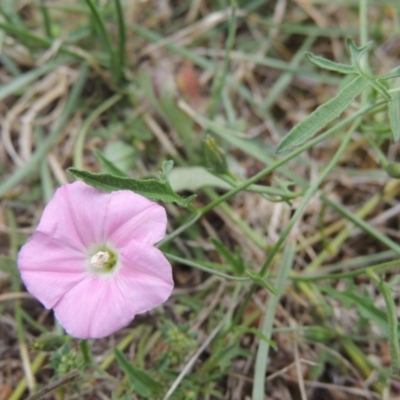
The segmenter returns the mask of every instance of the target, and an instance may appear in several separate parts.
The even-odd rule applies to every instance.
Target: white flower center
[[[100,268],[104,266],[110,258],[110,254],[106,251],[99,251],[91,257],[90,262],[91,265],[95,267]]]

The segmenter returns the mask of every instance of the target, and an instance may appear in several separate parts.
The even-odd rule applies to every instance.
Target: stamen
[[[92,266],[100,268],[104,266],[110,258],[110,254],[108,252],[104,251],[100,251],[91,257],[90,263]]]

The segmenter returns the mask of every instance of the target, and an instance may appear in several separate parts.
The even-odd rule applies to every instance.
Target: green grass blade
[[[120,0],[114,0],[116,10],[118,26],[118,67],[122,74],[122,70],[125,65],[126,57],[126,29],[124,17],[122,8]]]
[[[228,36],[226,41],[224,62],[222,70],[220,73],[216,73],[212,86],[211,91],[212,102],[210,114],[210,118],[212,119],[215,117],[222,95],[222,90],[224,87],[229,70],[230,60],[230,53],[233,47],[235,39],[236,27],[236,9],[232,6],[231,14],[229,20]]]
[[[47,6],[46,7],[45,0],[40,0],[40,8],[42,13],[44,24],[46,34],[51,40],[53,37],[51,26],[51,21]]]
[[[104,48],[108,52],[110,59],[110,65],[114,79],[115,83],[119,83],[122,72],[121,69],[121,65],[119,65],[119,60],[114,51],[111,38],[106,26],[105,21],[99,9],[96,4],[93,0],[85,0],[86,4],[87,4],[91,11],[97,27],[101,42]]]
[[[369,277],[376,283],[384,298],[386,304],[387,310],[388,336],[390,347],[391,358],[392,366],[392,374],[394,375],[399,372],[400,360],[400,348],[399,344],[398,323],[396,305],[389,287],[388,284],[383,281],[370,269],[368,272]]]
[[[274,319],[277,307],[281,296],[284,290],[290,271],[292,267],[295,253],[295,247],[293,244],[289,244],[284,248],[281,264],[278,269],[278,273],[275,286],[279,296],[269,296],[268,303],[261,331],[264,336],[271,340]],[[265,379],[269,349],[271,345],[266,341],[260,341],[257,353],[254,371],[254,380],[252,396],[252,400],[264,400],[265,396]]]
[[[4,100],[8,96],[14,94],[23,89],[30,85],[29,84],[55,68],[58,64],[50,63],[38,68],[27,72],[12,80],[8,83],[4,85],[0,86],[0,101]]]
[[[398,244],[382,233],[366,221],[355,214],[345,207],[338,203],[334,202],[326,196],[324,196],[324,203],[328,205],[334,209],[349,221],[350,221],[374,238],[385,245],[390,249],[394,251],[398,254],[400,254],[400,245]]]
[[[393,135],[393,142],[397,142],[400,138],[400,92],[396,92],[392,93],[392,99],[390,103],[389,104],[389,113],[390,125]]]
[[[8,34],[16,36],[22,40],[20,41],[27,42],[29,41],[46,47],[50,46],[52,42],[51,39],[38,35],[27,30],[21,28],[10,23],[0,22],[0,28],[4,30]]]
[[[306,141],[311,138],[334,119],[340,116],[345,109],[349,107],[354,98],[362,92],[367,87],[371,84],[370,79],[363,76],[358,76],[343,89],[337,96],[320,106],[303,121],[296,125],[283,139],[278,146],[277,153],[280,153],[302,144]]]
[[[161,383],[156,380],[149,374],[143,370],[135,367],[133,365],[125,356],[122,351],[117,348],[114,348],[114,354],[117,361],[122,370],[126,373],[128,377],[130,382],[134,387],[136,392],[141,395],[147,398],[152,394],[156,393],[160,394],[162,387]]]

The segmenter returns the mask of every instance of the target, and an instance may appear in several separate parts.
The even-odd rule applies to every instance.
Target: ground
[[[222,399],[285,400],[400,399],[398,328],[397,324],[400,206],[399,156],[400,102],[397,73],[400,56],[400,4],[387,0],[293,0],[214,1],[132,0],[3,0],[0,16],[0,399]],[[99,173],[132,177],[130,184],[166,208],[168,219],[167,238],[158,245],[172,263],[175,288],[167,302],[148,313],[140,314],[126,327],[105,338],[82,341],[65,335],[52,314],[27,292],[19,276],[17,257],[20,248],[35,231],[45,206],[58,186],[89,176],[93,185],[105,184]],[[149,195],[147,179],[160,179],[160,171],[171,168],[170,159],[174,164],[161,189]],[[171,202],[161,193],[165,188],[177,193]],[[191,203],[182,201],[195,193]]]

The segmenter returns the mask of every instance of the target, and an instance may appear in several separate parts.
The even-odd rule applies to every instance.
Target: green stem
[[[264,315],[264,319],[261,331],[268,339],[271,339],[276,311],[280,298],[283,293],[288,276],[293,264],[295,252],[295,246],[292,244],[288,244],[283,253],[281,264],[279,268],[275,286],[279,296],[269,296],[266,310]],[[270,345],[267,341],[262,340],[259,342],[254,371],[254,380],[252,396],[252,400],[264,400],[265,396],[265,379],[269,349]]]
[[[115,5],[117,13],[118,29],[118,46],[119,44],[118,53],[118,69],[122,72],[125,65],[126,57],[126,29],[124,17],[122,8],[120,0],[114,0]]]
[[[315,194],[319,187],[326,177],[335,166],[345,150],[351,138],[354,131],[360,123],[360,119],[357,119],[352,125],[343,139],[339,148],[334,156],[328,165],[313,185],[309,187],[302,200],[291,219],[284,229],[277,242],[270,251],[259,273],[260,276],[264,276],[272,262],[275,256],[290,233],[293,227],[300,217],[312,196]],[[247,294],[237,314],[237,319],[240,318],[256,289],[254,284],[251,289]]]
[[[389,287],[382,279],[377,276],[372,269],[367,270],[367,274],[376,285],[377,285],[383,296],[386,304],[387,310],[387,316],[389,329],[388,340],[389,338],[392,367],[392,373],[393,375],[397,374],[399,370],[400,360],[400,351],[398,331],[398,323],[396,305]]]
[[[110,34],[106,27],[105,22],[101,13],[96,4],[93,0],[84,0],[90,9],[98,28],[99,35],[105,49],[109,53],[110,65],[111,69],[114,79],[114,83],[118,84],[120,80],[122,71],[118,62],[118,57],[116,57],[113,47]]]
[[[342,129],[347,125],[368,112],[379,107],[387,102],[382,102],[372,105],[367,105],[356,112],[322,134],[311,140],[272,164],[253,176],[253,177],[241,183],[202,208],[196,211],[196,215],[193,216],[176,230],[164,238],[157,246],[158,248],[172,240],[191,226],[207,213],[222,203],[228,200],[238,193],[244,190],[265,176],[271,173],[298,155],[324,140],[333,134]]]
[[[40,0],[40,8],[43,16],[45,31],[48,38],[53,39],[53,36],[51,26],[51,22],[49,14],[48,9],[45,3],[45,0]]]
[[[200,270],[208,273],[228,280],[244,282],[249,280],[248,278],[238,277],[232,276],[216,270],[207,267],[195,262],[167,253],[163,253],[167,258],[171,260]]]
[[[290,277],[291,280],[303,282],[309,281],[332,280],[336,280],[344,278],[352,278],[366,273],[369,271],[377,272],[379,271],[383,271],[390,268],[398,267],[400,262],[398,259],[393,261],[387,262],[379,264],[358,269],[358,270],[340,273],[328,274],[307,274],[303,276],[298,274],[292,274]]]
[[[236,8],[233,0],[231,0],[231,13],[229,21],[229,25],[228,36],[226,42],[224,61],[222,70],[220,74],[216,73],[213,83],[211,91],[212,102],[210,114],[210,119],[214,119],[218,110],[218,106],[221,100],[222,94],[222,90],[224,87],[229,70],[230,60],[230,53],[233,47],[235,39],[236,27]]]

